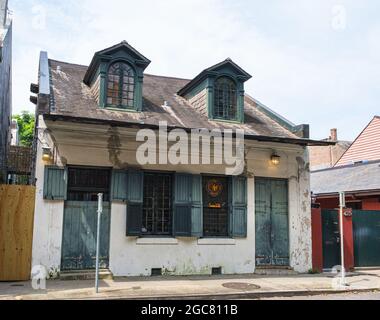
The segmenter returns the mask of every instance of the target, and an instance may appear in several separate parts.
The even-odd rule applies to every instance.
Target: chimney
[[[335,141],[339,140],[338,139],[337,134],[337,129],[335,128],[333,129],[331,129],[330,132],[330,140]]]

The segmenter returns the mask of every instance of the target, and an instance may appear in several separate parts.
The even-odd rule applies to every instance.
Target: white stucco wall
[[[310,193],[307,151],[302,147],[291,145],[271,143],[247,142],[247,153],[246,157],[248,181],[248,237],[243,239],[221,239],[217,240],[188,238],[159,239],[126,237],[126,204],[114,202],[111,206],[110,269],[115,276],[129,276],[150,275],[151,268],[162,268],[164,273],[176,275],[187,274],[210,274],[212,267],[221,267],[224,274],[254,273],[255,267],[255,212],[254,181],[255,177],[285,178],[289,180],[289,240],[290,266],[299,272],[307,272],[311,267],[311,242]],[[37,157],[37,190],[33,247],[33,265],[41,264],[53,271],[59,268],[61,257],[62,230],[64,205],[63,201],[43,201],[43,170],[44,164],[41,159],[41,147]],[[57,164],[105,166],[113,167],[107,133],[97,127],[77,127],[73,130],[62,130],[58,127],[52,132],[58,144]],[[120,137],[122,146],[118,158],[120,164],[135,164],[135,154],[132,150],[135,146],[128,132],[121,130]],[[224,173],[223,166],[169,166],[165,170],[195,173]],[[273,166],[269,160],[273,150],[281,156],[280,166]],[[49,143],[49,134],[41,134],[41,140]],[[157,165],[148,169],[164,169]]]
[[[36,169],[36,194],[34,220],[33,242],[32,249],[32,266],[42,265],[45,266],[52,277],[56,276],[59,270],[61,261],[61,253],[62,233],[64,206],[64,201],[47,201],[43,199],[44,167],[45,164],[42,160],[42,143],[51,144],[49,137],[43,134],[44,122],[40,124],[39,136],[41,141],[38,141]]]

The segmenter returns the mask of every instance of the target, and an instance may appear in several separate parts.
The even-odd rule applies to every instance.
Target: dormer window
[[[135,73],[133,69],[129,64],[122,62],[116,62],[111,65],[108,71],[107,84],[107,106],[125,109],[134,109],[135,85]]]
[[[252,77],[229,58],[224,61],[204,70],[182,88],[178,91],[178,95],[184,97],[190,104],[194,103],[199,105],[194,106],[202,112],[207,112],[208,119],[216,121],[228,121],[240,123],[244,123],[244,83]],[[204,96],[207,98],[202,99]]]
[[[118,44],[100,51],[96,52],[84,77],[83,81],[90,89],[100,108],[107,108],[127,111],[128,112],[141,112],[143,109],[143,85],[144,71],[150,63],[150,60],[145,57],[125,41]]]
[[[218,78],[215,82],[214,90],[215,94],[214,99],[214,116],[216,119],[231,120],[237,120],[237,88],[235,82],[229,77],[224,76]]]

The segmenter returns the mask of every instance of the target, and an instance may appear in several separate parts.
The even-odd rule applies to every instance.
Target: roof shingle
[[[82,81],[88,68],[87,66],[66,63],[49,59],[51,79],[51,88],[52,96],[51,114],[71,116],[93,119],[132,122],[156,125],[161,121],[167,121],[169,126],[192,128],[205,128],[211,130],[216,128],[225,129],[244,129],[247,134],[289,138],[298,138],[296,135],[263,113],[259,111],[254,100],[246,95],[245,102],[245,123],[243,124],[213,121],[208,119],[204,113],[191,105],[187,100],[176,93],[191,80],[145,74],[143,86],[143,112],[129,112],[99,108],[91,89]],[[169,107],[163,106],[166,100]]]

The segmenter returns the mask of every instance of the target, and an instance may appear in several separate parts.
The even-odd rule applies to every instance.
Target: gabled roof
[[[359,164],[339,167],[311,172],[311,191],[316,195],[326,195],[335,194],[341,191],[349,193],[355,193],[378,190],[380,194],[380,161],[376,161],[372,162],[364,163]]]
[[[48,60],[46,55],[41,55],[42,63],[46,58],[46,71],[44,62],[39,65],[44,67],[40,74],[39,84],[46,79],[40,75],[48,75],[46,81],[50,85],[47,98],[48,106],[38,104],[39,111],[46,119],[85,123],[93,123],[128,127],[132,126],[157,127],[160,121],[166,121],[169,128],[182,128],[187,130],[204,128],[209,130],[218,129],[243,129],[248,139],[305,145],[327,145],[332,143],[301,138],[295,134],[297,127],[285,126],[272,115],[269,109],[264,111],[263,106],[250,97],[245,95],[244,103],[245,123],[233,123],[210,120],[202,110],[191,101],[180,96],[176,93],[192,80],[144,74],[143,89],[143,112],[132,112],[113,110],[99,107],[96,96],[92,88],[85,84],[82,79],[88,71],[88,67],[54,60]],[[206,93],[200,92],[198,103],[205,103]]]
[[[237,78],[241,79],[244,82],[253,77],[229,58],[227,58],[227,59],[223,61],[204,70],[199,74],[184,87],[179,90],[178,93],[180,96],[184,96],[187,92],[204,80],[206,78],[211,75],[215,75],[215,71],[216,72],[220,69],[227,66],[228,67],[232,69],[236,74]]]
[[[375,116],[370,122],[351,145],[345,152],[337,162],[335,167],[342,166],[362,161],[371,161],[380,160],[380,116]]]
[[[93,58],[84,77],[84,82],[89,85],[90,83],[92,74],[96,71],[99,65],[101,58],[106,56],[110,56],[116,52],[123,50],[127,52],[135,59],[135,63],[141,65],[145,68],[152,62],[139,52],[124,40],[120,43],[110,47],[102,50],[95,53]]]

